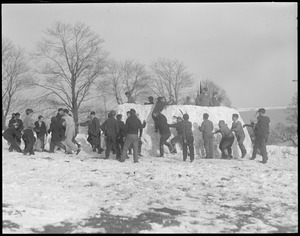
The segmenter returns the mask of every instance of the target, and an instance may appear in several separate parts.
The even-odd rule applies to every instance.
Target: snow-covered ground
[[[90,146],[86,143],[84,135],[79,135],[77,139],[83,146],[83,151],[77,155],[67,155],[59,151],[54,154],[37,152],[34,156],[24,156],[16,152],[10,153],[6,142],[2,140],[3,212],[3,233],[28,233],[48,231],[74,233],[110,233],[114,227],[119,227],[116,231],[125,232],[125,226],[130,229],[126,232],[135,232],[146,233],[154,232],[223,233],[237,232],[246,233],[289,232],[298,232],[298,152],[296,148],[286,147],[268,146],[269,161],[266,165],[259,163],[261,156],[253,161],[246,159],[223,160],[219,159],[201,159],[198,155],[193,163],[182,161],[181,154],[172,155],[168,154],[163,158],[151,156],[144,150],[139,163],[133,163],[132,156],[123,163],[115,161],[115,155],[111,155],[109,160],[99,159],[99,155],[92,152]],[[137,219],[137,227],[132,224],[120,225],[128,219]],[[158,214],[151,220],[146,219],[150,212]],[[110,222],[105,222],[104,213],[109,215]]]

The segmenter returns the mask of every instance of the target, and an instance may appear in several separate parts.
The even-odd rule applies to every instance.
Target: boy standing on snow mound
[[[36,140],[36,139],[34,136],[33,129],[35,128],[34,121],[32,118],[33,112],[33,110],[31,109],[26,109],[26,116],[23,120],[24,130],[22,138],[25,144],[25,148],[23,152],[24,155],[26,155],[29,153],[30,155],[34,155],[33,147]]]
[[[222,135],[222,137],[219,147],[222,153],[222,155],[221,159],[229,159],[233,158],[232,153],[232,147],[234,140],[234,136],[232,132],[225,123],[225,121],[224,120],[220,120],[219,123],[219,130],[215,131],[214,134],[219,133],[223,134]]]
[[[267,154],[266,145],[268,139],[269,133],[269,128],[270,118],[267,116],[265,116],[265,112],[266,112],[264,108],[260,108],[257,112],[258,112],[257,121],[255,128],[256,129],[255,136],[255,143],[253,149],[252,158],[249,159],[251,160],[253,160],[257,157],[256,156],[258,149],[260,149],[260,152],[262,156],[262,162],[263,164],[267,163],[268,158]]]
[[[189,116],[188,114],[184,114],[183,117],[183,121],[181,122],[182,126],[182,130],[183,132],[182,136],[183,140],[183,161],[186,161],[187,157],[187,147],[189,147],[190,157],[190,162],[193,162],[194,160],[194,139],[192,129],[192,124],[189,120]]]
[[[240,149],[242,154],[241,158],[244,158],[247,152],[245,147],[243,143],[245,139],[245,134],[243,128],[243,127],[240,121],[238,121],[239,115],[237,114],[233,114],[232,117],[233,122],[232,125],[231,130],[234,131],[235,135],[236,138]]]
[[[205,113],[203,115],[203,121],[201,125],[201,126],[198,127],[199,131],[202,132],[202,135],[204,143],[204,147],[206,155],[205,159],[212,159],[214,156],[214,148],[213,129],[213,124],[209,119],[208,121],[209,114]]]
[[[139,141],[138,132],[139,129],[141,134],[143,125],[136,115],[136,111],[133,109],[130,110],[130,115],[127,119],[124,128],[123,133],[124,137],[126,137],[122,153],[122,158],[121,156],[120,162],[124,162],[127,155],[128,148],[133,144],[133,151],[134,163],[138,163],[138,145]]]
[[[17,130],[18,126],[18,123],[16,122],[14,123],[13,123],[4,131],[2,135],[3,135],[4,139],[5,139],[10,143],[9,152],[13,152],[13,150],[17,150],[15,151],[22,153],[22,151],[18,144],[16,140],[16,136],[17,137],[20,139],[21,139],[21,133]]]

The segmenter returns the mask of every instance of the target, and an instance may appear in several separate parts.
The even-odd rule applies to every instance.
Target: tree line
[[[81,22],[73,25],[56,21],[52,26],[44,31],[44,36],[35,46],[34,51],[27,54],[24,49],[14,45],[10,39],[2,38],[2,98],[3,102],[2,111],[2,129],[4,129],[7,116],[13,112],[21,111],[28,107],[34,108],[37,112],[48,110],[53,113],[61,106],[68,108],[72,113],[76,124],[78,124],[79,115],[92,109],[106,115],[109,109],[124,102],[124,93],[129,90],[136,100],[143,102],[149,95],[156,96],[172,97],[178,103],[183,100],[194,84],[194,79],[192,74],[188,72],[185,65],[176,59],[159,58],[149,66],[131,60],[119,61],[110,57],[108,52],[103,48],[104,39],[92,31],[90,27]],[[202,82],[204,86],[208,87],[209,95],[216,91],[221,95],[225,105],[231,106],[230,100],[227,96],[225,91],[211,81],[207,80]],[[192,90],[196,97],[197,89]]]

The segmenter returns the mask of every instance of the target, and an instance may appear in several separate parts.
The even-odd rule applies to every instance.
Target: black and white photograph
[[[44,1],[39,3],[1,3],[2,39],[2,234],[133,234],[174,233],[195,234],[251,234],[298,233],[298,11],[298,2],[205,2],[171,2],[109,3],[91,2],[81,3]]]

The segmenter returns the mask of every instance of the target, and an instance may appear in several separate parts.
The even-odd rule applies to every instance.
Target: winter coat
[[[209,120],[207,119],[203,121],[200,127],[198,127],[199,131],[202,132],[204,138],[205,137],[213,137],[213,123]]]
[[[232,132],[231,129],[229,129],[227,125],[222,126],[219,130],[218,130],[214,133],[220,133],[222,134],[222,138],[229,138],[234,137]]]
[[[34,131],[33,130],[35,127],[34,121],[31,117],[27,116],[23,119],[24,130],[30,130]]]
[[[117,120],[113,117],[111,117],[104,121],[104,122],[101,126],[102,131],[108,136],[113,137],[117,137],[117,136],[119,132],[119,128]]]
[[[162,114],[160,113],[156,116],[157,120],[157,126],[159,131],[161,135],[164,134],[169,134],[171,133],[169,127],[168,123],[167,122],[167,118]]]
[[[201,106],[209,106],[210,104],[210,100],[209,95],[206,95],[201,93],[199,97],[198,105]]]
[[[123,136],[124,129],[125,123],[123,121],[119,120],[118,121],[119,132],[117,136],[118,138],[122,138]]]
[[[267,116],[263,116],[259,115],[257,118],[256,129],[256,134],[260,136],[261,135],[269,134],[269,128],[270,118]]]
[[[46,134],[47,132],[46,126],[44,121],[42,121],[41,126],[39,122],[40,121],[36,121],[34,124],[35,126],[34,130],[37,134],[37,136],[42,136]]]
[[[232,125],[231,130],[235,132],[236,135],[240,135],[241,136],[245,135],[243,128],[243,127],[240,121],[236,121],[232,123]]]
[[[51,139],[54,141],[61,141],[65,139],[65,133],[63,127],[57,119],[56,117],[52,117],[51,120],[50,128],[48,129],[48,133],[52,132]]]
[[[70,139],[73,139],[71,138],[75,137],[75,124],[74,120],[71,116],[67,115],[66,115],[62,118],[64,118],[66,126],[64,127],[66,127],[65,132],[65,136]]]
[[[152,113],[158,113],[162,112],[162,111],[165,107],[167,104],[166,102],[162,101],[157,101],[155,104],[155,106]]]
[[[139,129],[140,131],[140,137],[142,132],[143,126],[143,125],[136,115],[130,115],[127,119],[124,127],[123,134],[125,137],[129,134],[138,134]]]
[[[191,122],[187,120],[184,120],[180,122],[180,124],[182,127],[183,137],[185,138],[189,136],[193,136],[192,128],[192,124]]]
[[[173,124],[169,124],[169,127],[176,128],[177,134],[180,135],[183,133],[183,127],[181,121]]]
[[[98,136],[98,134],[99,134],[101,130],[100,129],[100,123],[98,118],[96,117],[94,117],[91,122],[90,133],[90,134],[94,136]]]
[[[9,127],[2,133],[4,134],[2,134],[5,139],[14,139],[14,137],[18,137],[16,138],[21,139],[21,132],[20,132],[13,126]]]

